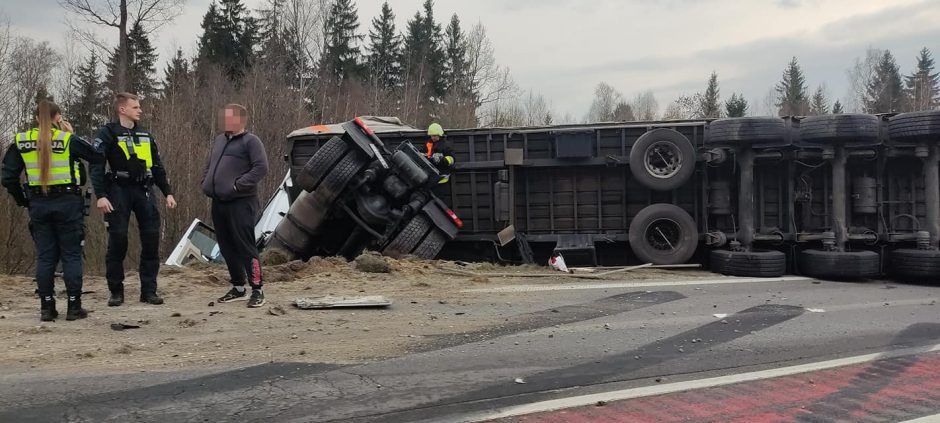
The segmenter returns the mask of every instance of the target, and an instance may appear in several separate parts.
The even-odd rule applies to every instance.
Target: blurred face
[[[438,136],[434,135],[436,136],[431,136],[431,138],[432,142],[438,142],[441,138],[442,137]]]
[[[118,106],[118,112],[119,116],[127,118],[135,122],[139,121],[142,115],[142,111],[139,100],[133,100],[129,99],[122,104]]]
[[[247,118],[240,116],[239,111],[234,109],[226,109],[221,110],[219,118],[220,124],[219,126],[223,128],[224,132],[236,134],[243,132],[245,130]]]

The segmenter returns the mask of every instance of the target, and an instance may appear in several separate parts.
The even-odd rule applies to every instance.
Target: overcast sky
[[[811,87],[825,83],[832,98],[842,98],[847,92],[846,72],[855,57],[862,56],[868,46],[893,50],[904,73],[909,73],[919,50],[927,46],[940,58],[940,0],[464,0],[436,0],[436,15],[443,22],[456,12],[467,28],[479,21],[485,25],[494,44],[499,63],[508,66],[520,87],[545,94],[557,113],[582,117],[587,111],[595,84],[604,80],[629,97],[642,90],[653,89],[660,103],[660,111],[679,95],[702,90],[710,71],[718,71],[723,99],[742,91],[755,109],[780,77],[782,70],[793,55],[798,57]],[[68,35],[61,21],[66,18],[55,0],[1,0],[0,10],[12,23],[15,32],[61,45]],[[179,46],[191,52],[201,31],[199,24],[211,0],[188,0],[183,15],[155,35],[159,53],[166,58]],[[420,8],[423,0],[391,0],[402,31],[406,20]],[[381,7],[381,0],[358,0],[362,33]],[[244,0],[252,10],[265,0]]]

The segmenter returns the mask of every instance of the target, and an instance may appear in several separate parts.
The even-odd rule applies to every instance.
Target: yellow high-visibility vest
[[[58,130],[53,128],[51,164],[49,185],[77,185],[81,179],[78,164],[71,159],[69,144],[72,134],[68,132]],[[17,146],[26,166],[27,181],[29,186],[41,186],[41,172],[37,147],[39,131],[37,127],[29,131],[16,134],[15,139]]]
[[[132,135],[117,135],[117,145],[122,149],[125,154],[126,158],[131,159],[131,151],[136,155],[138,159],[145,161],[147,171],[151,170],[153,162],[153,157],[152,152],[150,135],[146,133],[136,133],[136,138]]]

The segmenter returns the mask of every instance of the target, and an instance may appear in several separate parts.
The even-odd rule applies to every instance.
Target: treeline
[[[661,116],[656,110],[658,104],[651,91],[644,91],[631,101],[606,82],[597,84],[591,108],[584,121],[628,121],[666,119],[708,119],[754,115],[804,116],[843,113],[847,112],[879,114],[929,110],[940,107],[940,73],[935,72],[935,63],[930,50],[924,47],[917,55],[915,67],[907,74],[902,74],[892,51],[869,48],[864,58],[857,58],[847,72],[850,90],[842,100],[832,98],[824,83],[811,90],[805,74],[796,57],[791,60],[783,71],[781,79],[755,107],[747,101],[743,93],[734,93],[722,102],[718,76],[715,72],[709,75],[704,91],[680,96],[666,107]]]

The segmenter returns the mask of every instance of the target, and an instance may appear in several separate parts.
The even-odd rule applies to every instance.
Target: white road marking
[[[816,313],[825,313],[825,310],[820,308],[807,308],[805,309],[807,312]]]
[[[727,385],[779,377],[864,363],[882,359],[940,351],[940,344],[930,346],[909,348],[881,353],[870,354],[766,370],[695,380],[636,388],[544,401],[521,405],[501,408],[491,411],[476,413],[460,418],[460,422],[476,422],[590,405],[603,401],[607,402],[638,398]],[[919,420],[916,423],[936,422],[936,420]]]
[[[768,278],[740,278],[730,277],[715,279],[698,279],[663,281],[593,283],[542,285],[519,285],[491,288],[484,288],[465,290],[461,292],[493,293],[506,292],[531,292],[569,290],[606,289],[676,286],[710,285],[719,284],[764,283],[793,282],[811,281],[811,278],[791,276],[790,277]]]
[[[723,319],[727,317],[729,315],[727,314],[722,313],[720,314],[713,314],[713,317],[720,319]]]
[[[903,422],[901,423],[936,423],[940,422],[940,414],[935,414],[937,415],[927,416],[920,418]]]

